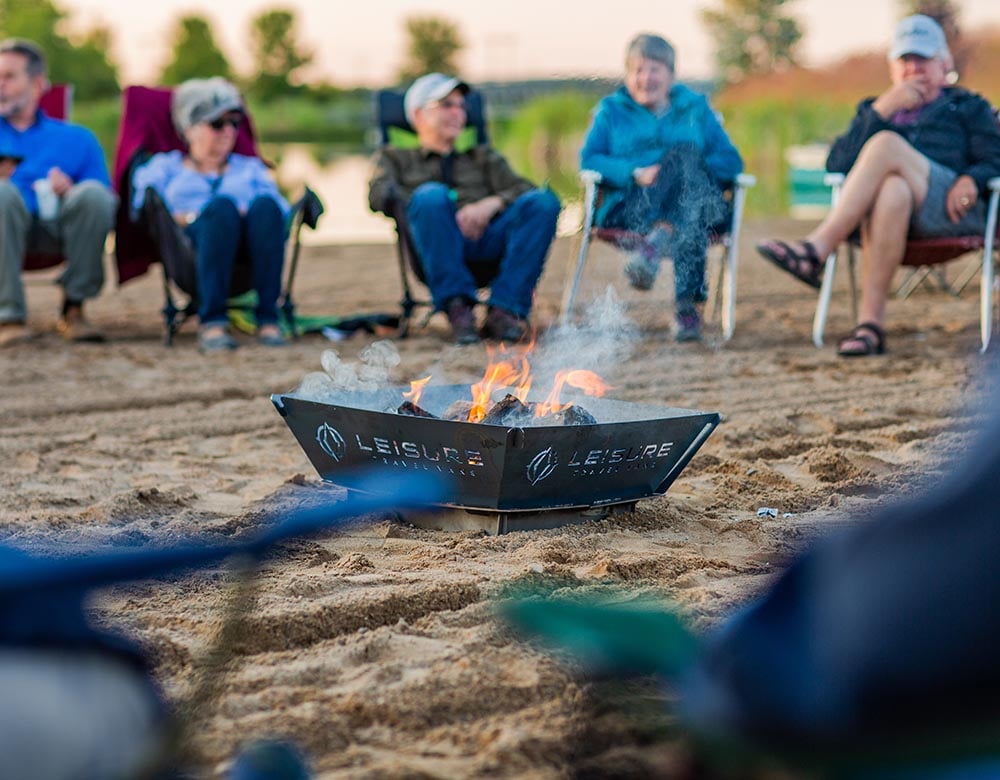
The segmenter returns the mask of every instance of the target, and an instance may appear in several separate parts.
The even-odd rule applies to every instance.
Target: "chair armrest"
[[[988,180],[987,185],[988,189],[994,192],[1000,191],[1000,177],[995,177]]]
[[[741,173],[736,177],[735,184],[737,187],[746,188],[750,188],[756,185],[757,180],[755,175],[747,173]]]
[[[603,179],[602,174],[597,171],[588,169],[582,169],[579,173],[579,177],[585,186],[592,184],[596,185],[601,183]]]
[[[824,176],[823,182],[825,186],[834,187],[841,187],[845,179],[845,174],[837,172],[827,172]]]

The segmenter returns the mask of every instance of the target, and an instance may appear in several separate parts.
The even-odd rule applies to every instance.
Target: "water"
[[[307,245],[321,245],[355,243],[382,243],[395,241],[395,231],[391,219],[369,211],[367,199],[368,183],[373,170],[371,155],[358,152],[331,153],[320,145],[303,143],[299,144],[290,143],[265,147],[264,154],[270,159],[278,160],[277,177],[283,188],[293,198],[299,197],[305,184],[319,195],[326,209],[316,230],[303,230],[303,243]],[[558,235],[570,235],[580,229],[581,211],[579,202],[564,202],[558,228]]]

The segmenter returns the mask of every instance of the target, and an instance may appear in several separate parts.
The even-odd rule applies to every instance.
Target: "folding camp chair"
[[[425,274],[408,226],[405,204],[396,198],[390,198],[382,211],[394,221],[397,238],[397,254],[402,288],[401,311],[398,336],[403,339],[407,335],[414,310],[418,307],[430,307],[425,322],[434,312],[432,301],[428,298],[414,298],[412,277],[421,283],[426,284]],[[380,146],[416,146],[416,134],[406,117],[404,107],[404,93],[392,90],[380,90],[376,95],[375,111]],[[465,97],[467,127],[456,146],[460,149],[488,143],[488,138],[485,115],[485,102],[481,93],[472,90]],[[478,287],[483,288],[490,284],[499,271],[499,263],[477,263],[469,265]]]
[[[710,245],[721,245],[723,249],[713,311],[713,318],[721,317],[723,338],[727,341],[731,338],[735,327],[735,306],[739,240],[747,189],[756,184],[756,178],[749,174],[740,174],[727,191],[731,196],[731,217],[728,231],[710,234]],[[623,229],[599,227],[594,224],[595,213],[601,194],[601,174],[592,170],[582,170],[579,175],[584,187],[584,217],[576,266],[564,292],[560,321],[565,324],[570,318],[592,239],[597,239],[608,243],[624,251],[636,251],[645,245],[645,236]]]
[[[73,89],[71,85],[61,84],[53,84],[40,98],[40,109],[50,118],[62,120],[68,120],[71,114]],[[27,253],[23,265],[24,270],[40,270],[60,264],[66,260],[61,253],[36,251]]]
[[[156,153],[186,149],[185,145],[173,126],[170,113],[171,89],[130,86],[123,91],[123,108],[114,168],[114,180],[120,199],[116,220],[116,259],[120,285],[145,273],[152,263],[160,262],[163,269],[165,344],[170,345],[176,332],[197,310],[197,293],[194,282],[194,251],[189,242],[175,229],[171,218],[157,198],[148,198],[139,221],[132,221],[130,213],[132,197],[131,178],[135,167]],[[279,306],[285,322],[295,335],[294,307],[291,290],[297,268],[301,244],[301,229],[303,225],[314,229],[324,208],[317,195],[306,186],[303,196],[292,206],[290,231],[291,255]],[[240,126],[234,152],[259,157],[250,116]],[[249,291],[249,273],[234,272],[232,295],[238,295]],[[180,308],[174,301],[171,283],[188,296],[188,302]]]
[[[991,340],[993,323],[994,267],[996,247],[998,207],[1000,203],[1000,176],[987,182],[991,193],[987,208],[986,226],[983,234],[957,237],[908,240],[902,265],[922,270],[957,259],[971,252],[982,251],[980,282],[980,312],[981,352],[985,352]],[[831,300],[838,256],[836,250],[827,257],[813,325],[813,342],[818,347],[823,347],[823,338]],[[856,240],[845,242],[852,297],[853,317],[857,319],[858,299],[856,279]],[[832,188],[832,204],[836,205],[845,176],[839,173],[827,173],[825,183]],[[974,270],[971,275],[966,275],[954,288],[959,294],[976,275]]]

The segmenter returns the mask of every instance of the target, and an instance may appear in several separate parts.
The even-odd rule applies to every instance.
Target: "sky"
[[[183,14],[196,13],[209,17],[221,47],[238,71],[247,72],[253,67],[245,50],[250,20],[261,11],[280,6],[296,11],[301,41],[315,51],[316,59],[307,76],[343,86],[379,86],[392,82],[402,60],[406,40],[402,22],[409,15],[438,15],[455,21],[466,44],[460,63],[463,77],[472,81],[568,76],[617,77],[621,72],[624,47],[636,32],[657,32],[672,42],[677,50],[677,74],[682,78],[704,78],[712,76],[712,45],[699,18],[700,9],[721,6],[723,0],[581,0],[503,0],[494,3],[481,0],[240,0],[157,0],[56,0],[68,12],[74,29],[104,23],[115,32],[115,55],[124,83],[152,83],[168,56],[174,20]],[[796,0],[787,7],[805,29],[801,55],[805,65],[826,65],[856,51],[885,49],[901,7],[899,0]],[[964,30],[971,30],[990,25],[1000,27],[1000,0],[959,0]]]

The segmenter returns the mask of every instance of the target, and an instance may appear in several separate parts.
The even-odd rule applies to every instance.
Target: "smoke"
[[[324,350],[320,362],[323,370],[307,374],[295,391],[295,395],[324,403],[334,402],[344,391],[375,391],[389,384],[392,372],[402,361],[394,342],[385,340],[374,342],[361,352],[357,361],[344,361],[334,349]]]
[[[624,363],[630,358],[640,341],[641,335],[636,323],[627,315],[625,305],[617,296],[613,287],[609,286],[604,295],[587,304],[583,316],[578,323],[568,323],[551,329],[541,336],[530,359],[534,376],[538,379],[534,385],[540,388],[551,386],[551,381],[557,371],[568,368],[591,370],[610,381],[609,370]]]

